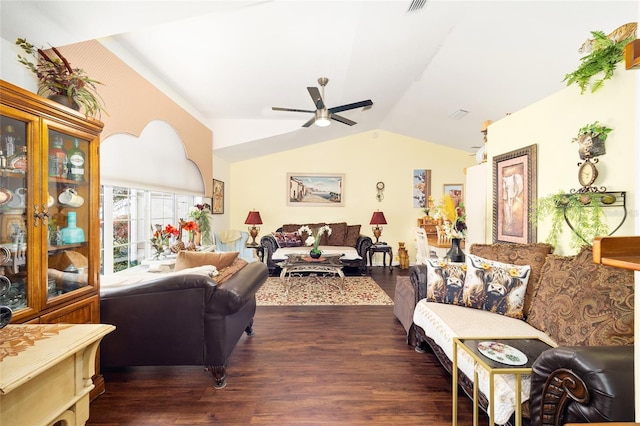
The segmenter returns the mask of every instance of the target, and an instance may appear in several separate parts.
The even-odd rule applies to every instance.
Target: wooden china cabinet
[[[12,323],[99,323],[99,279],[100,257],[99,212],[99,162],[98,158],[99,138],[103,125],[100,121],[85,118],[83,114],[0,80],[0,205],[0,299],[0,305],[9,306],[13,311]]]
[[[100,226],[99,221],[99,136],[103,127],[103,123],[55,102],[0,80],[0,305],[9,306],[13,312],[12,323],[99,323]]]

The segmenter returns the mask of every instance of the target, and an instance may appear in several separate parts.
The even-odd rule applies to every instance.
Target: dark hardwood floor
[[[105,371],[106,392],[91,403],[89,425],[325,425],[451,425],[451,379],[431,352],[419,354],[407,344],[404,329],[394,316],[392,306],[343,306],[331,307],[314,306],[310,307],[258,307],[254,324],[255,336],[241,338],[228,364],[226,389],[213,389],[211,375],[199,366],[155,367],[139,367],[115,371]],[[393,299],[397,275],[407,275],[407,270],[373,267],[372,276]],[[459,425],[471,425],[472,403],[466,396],[459,396]],[[488,423],[484,415],[480,422]]]

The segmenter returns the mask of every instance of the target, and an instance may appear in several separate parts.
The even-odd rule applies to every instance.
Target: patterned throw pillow
[[[275,239],[277,244],[279,248],[288,247],[299,247],[303,245],[300,237],[297,232],[274,232],[272,234]]]
[[[528,281],[523,311],[525,318],[529,315],[530,308],[538,288],[540,281],[540,272],[543,266],[547,256],[553,252],[553,246],[546,243],[528,243],[524,244],[514,243],[495,243],[491,244],[472,244],[469,253],[484,258],[510,264],[521,265],[529,265],[531,268],[531,274]]]
[[[451,304],[462,305],[462,294],[467,268],[465,263],[448,262],[444,262],[434,259],[429,259],[427,262],[427,301]]]
[[[634,276],[633,271],[593,263],[593,250],[586,246],[577,256],[566,256],[550,255],[544,265],[539,289],[532,303],[531,312],[526,322],[544,332],[561,346],[593,346],[634,345]]]
[[[527,265],[524,266],[493,261],[469,254],[466,260],[467,272],[461,300],[465,306],[488,311],[519,319],[523,319],[523,309],[526,290],[531,271],[531,267]]]

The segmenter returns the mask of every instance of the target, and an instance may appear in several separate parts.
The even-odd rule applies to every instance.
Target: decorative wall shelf
[[[623,212],[622,218],[616,227],[609,234],[609,236],[613,235],[622,225],[626,219],[627,215],[626,202],[626,191],[618,191],[616,192],[597,192],[602,195],[599,202],[599,208],[621,208]],[[566,208],[561,205],[557,206],[564,209],[563,213],[565,221],[573,233],[579,237],[582,241],[591,246],[591,242],[587,241],[584,237],[577,232],[567,216]],[[591,208],[591,203],[583,205],[586,208]],[[567,196],[575,196],[576,192],[572,194],[567,194]]]

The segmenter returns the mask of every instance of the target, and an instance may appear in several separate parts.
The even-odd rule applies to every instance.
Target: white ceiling
[[[23,36],[34,44],[59,46],[96,38],[170,95],[213,130],[215,154],[229,162],[376,129],[385,130],[468,151],[481,144],[480,123],[486,119],[497,120],[564,88],[563,76],[577,67],[581,55],[576,51],[595,29],[608,33],[624,23],[637,20],[640,10],[639,1],[481,1],[427,0],[422,10],[407,12],[411,0],[375,1],[38,1],[0,1],[1,37],[10,41]],[[334,121],[328,128],[300,128],[311,114],[271,111],[271,106],[314,109],[306,86],[317,86],[317,77],[329,77],[324,100],[329,107],[369,99],[375,104],[368,111],[352,110],[340,114],[359,123],[351,127]],[[460,109],[470,111],[463,119],[455,120],[448,116]]]

